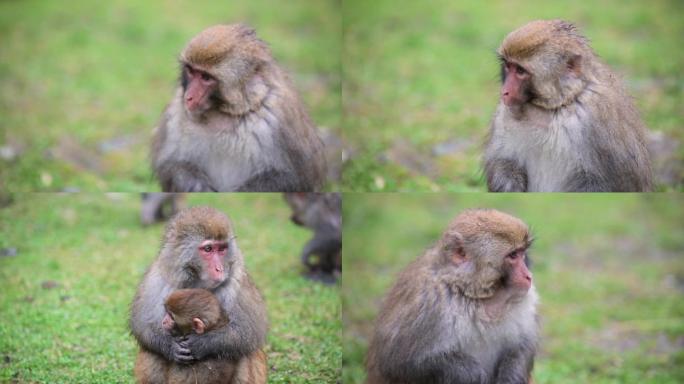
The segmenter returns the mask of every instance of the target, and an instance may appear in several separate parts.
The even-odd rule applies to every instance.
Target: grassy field
[[[245,22],[255,27],[260,37],[269,43],[275,57],[292,75],[294,82],[317,125],[340,136],[340,71],[341,19],[338,1],[295,0],[287,2],[287,6],[276,0],[228,1],[153,1],[119,0],[96,2],[86,0],[58,1],[57,0],[0,1],[0,144],[4,155],[0,160],[0,186],[10,192],[79,190],[84,191],[151,191],[160,189],[153,178],[148,162],[148,144],[152,131],[176,85],[179,52],[190,38],[206,27],[217,23]]]
[[[388,194],[344,194],[343,306],[344,342],[343,377],[345,383],[360,383],[364,377],[363,360],[380,300],[401,269],[433,243],[456,214],[468,207],[488,207],[500,209],[520,217],[530,225],[536,238],[531,254],[536,285],[541,297],[540,313],[542,328],[541,352],[535,364],[534,377],[536,384],[605,383],[673,384],[684,382],[684,239],[681,235],[684,231],[684,198],[680,195],[576,195]]]
[[[486,190],[480,164],[481,146],[498,98],[499,74],[498,63],[494,52],[507,33],[531,20],[543,18],[562,18],[575,22],[590,39],[594,50],[624,78],[646,123],[656,133],[653,137],[656,167],[660,189],[681,189],[684,185],[684,81],[684,52],[681,48],[681,38],[684,34],[684,6],[682,2],[663,0],[652,1],[586,0],[569,2],[553,1],[461,1],[437,0],[412,2],[345,0],[343,4],[344,36],[342,61],[343,65],[343,106],[345,138],[351,147],[343,178],[344,191],[457,191]]]
[[[0,249],[5,253],[15,247],[17,255],[0,257],[0,382],[101,383],[133,382],[132,372],[137,346],[127,327],[128,309],[138,282],[158,251],[163,225],[142,228],[138,221],[140,198],[138,194],[29,194],[0,211]],[[210,205],[230,215],[249,271],[266,299],[271,324],[266,349],[269,361],[271,383],[335,383],[341,375],[341,307],[339,286],[325,286],[308,281],[300,276],[299,251],[310,236],[309,232],[289,223],[289,210],[279,194],[234,194],[230,195],[195,195],[187,199],[187,205]]]

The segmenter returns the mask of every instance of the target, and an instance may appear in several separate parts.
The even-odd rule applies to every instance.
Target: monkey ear
[[[462,245],[455,248],[454,249],[451,256],[453,261],[454,261],[458,264],[464,262],[466,259],[466,253]]]
[[[463,239],[459,232],[453,232],[446,235],[447,239],[447,243],[443,246],[444,253],[449,262],[453,262],[459,264],[466,260],[466,253],[464,248]]]
[[[582,56],[578,54],[575,54],[566,60],[566,65],[569,71],[577,75],[579,75],[581,71],[581,62]]]
[[[199,318],[193,318],[192,321],[193,331],[198,334],[201,334],[205,332],[205,325],[203,321]]]

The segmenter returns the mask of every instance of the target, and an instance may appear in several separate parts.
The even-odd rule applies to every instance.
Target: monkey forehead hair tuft
[[[169,223],[166,230],[166,241],[175,242],[190,237],[199,237],[205,239],[226,240],[233,231],[231,222],[226,215],[213,208],[205,206],[198,206],[185,209],[178,213]]]
[[[449,226],[449,231],[456,231],[462,236],[465,242],[475,242],[483,237],[483,233],[487,237],[491,236],[496,238],[500,238],[509,243],[517,247],[526,246],[529,240],[529,230],[526,224],[518,218],[494,209],[470,209],[463,212],[456,217]]]
[[[257,37],[254,29],[244,24],[232,24],[228,25],[218,25],[207,28],[194,37],[190,41],[181,54],[181,60],[185,62],[203,67],[208,67],[213,66],[221,62],[229,55],[235,55],[241,57],[248,57],[269,59],[270,54],[267,45]]]
[[[587,39],[578,32],[576,27],[572,23],[562,20],[535,20],[515,30],[508,34],[502,43],[498,51],[501,56],[519,58],[526,58],[531,56],[536,53],[539,49],[548,44],[565,48],[576,51],[587,46]]]

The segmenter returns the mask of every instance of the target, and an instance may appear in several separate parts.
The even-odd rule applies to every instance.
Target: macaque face
[[[200,318],[196,317],[190,319],[190,324],[185,324],[177,323],[174,319],[173,314],[167,311],[162,321],[162,328],[166,331],[173,335],[185,335],[190,333],[191,331],[197,334],[203,334],[206,328],[205,324]]]
[[[172,332],[175,326],[175,322],[173,319],[172,315],[167,311],[165,314],[164,318],[162,320],[162,328],[168,332]]]
[[[513,251],[506,255],[504,261],[506,270],[508,271],[506,285],[510,288],[520,293],[526,293],[531,288],[532,282],[532,275],[525,264],[525,260],[527,256],[527,248],[521,248]]]
[[[220,284],[226,279],[226,272],[223,264],[228,252],[228,242],[224,241],[214,240],[209,239],[200,243],[198,250],[199,256],[203,263],[202,274],[202,280]]]
[[[217,90],[219,81],[207,72],[186,64],[182,70],[182,82],[184,90],[184,104],[189,113],[200,114],[206,111],[212,107],[211,97]]]
[[[501,91],[502,100],[506,106],[520,106],[530,100],[530,95],[531,77],[530,73],[521,66],[513,62],[504,60],[502,62],[502,77],[503,83]]]

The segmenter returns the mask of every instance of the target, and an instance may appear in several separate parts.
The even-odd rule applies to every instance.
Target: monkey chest
[[[508,141],[510,144],[508,149],[511,153],[511,157],[517,160],[526,170],[529,191],[548,192],[562,191],[568,178],[581,162],[581,147],[566,126],[559,125],[550,120],[545,126],[523,126],[507,130]]]
[[[237,189],[255,174],[268,169],[279,169],[283,163],[282,157],[272,129],[267,123],[259,119],[253,118],[237,123],[226,129],[214,131],[196,131],[179,149],[204,171],[210,179],[214,181],[217,188],[225,191]]]

